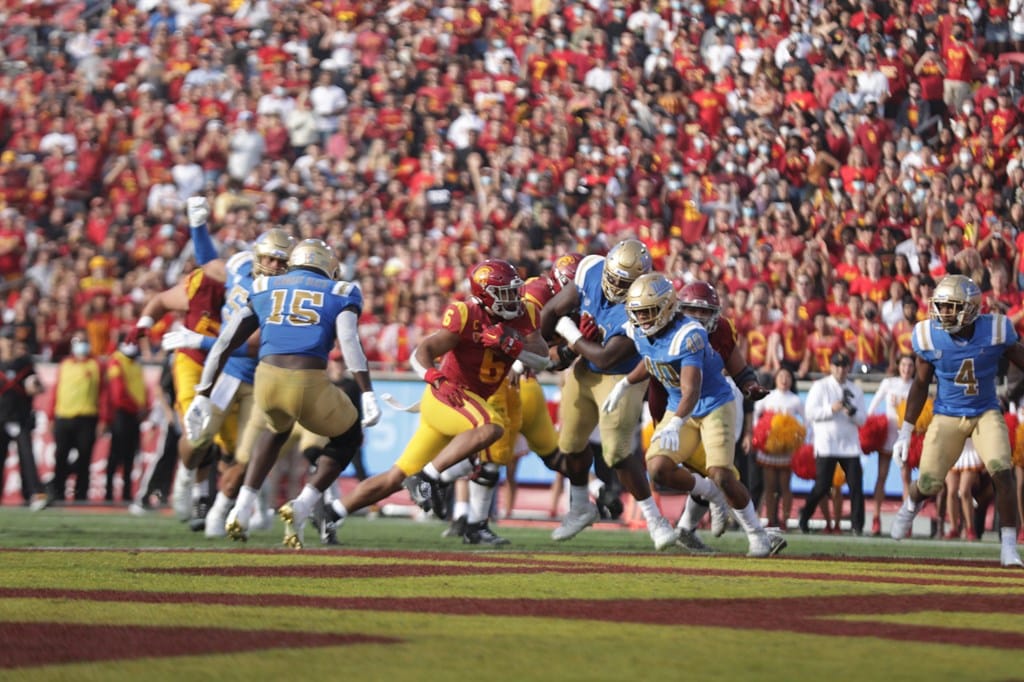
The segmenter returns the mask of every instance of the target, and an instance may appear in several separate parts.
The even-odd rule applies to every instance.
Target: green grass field
[[[1024,680],[1024,573],[998,569],[998,544],[913,541],[791,534],[784,555],[766,560],[746,559],[746,537],[736,532],[705,540],[722,553],[712,556],[652,553],[646,531],[590,529],[565,545],[549,541],[550,528],[501,525],[499,531],[514,543],[500,551],[478,549],[441,537],[442,522],[353,518],[341,529],[342,546],[325,549],[309,536],[310,549],[297,552],[280,547],[280,525],[241,544],[203,538],[169,516],[51,509],[35,514],[19,509],[0,510],[0,680],[285,680],[308,679],[401,680],[849,680]]]

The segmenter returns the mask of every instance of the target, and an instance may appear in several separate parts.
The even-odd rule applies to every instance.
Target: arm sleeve
[[[245,322],[256,315],[251,307],[245,307],[230,317],[207,355],[197,390],[204,390],[212,388],[214,382],[222,370],[224,354],[231,348],[236,336],[241,336],[243,341],[249,334],[242,335],[238,332]]]
[[[191,240],[193,245],[196,264],[200,266],[217,258],[218,256],[217,250],[208,229],[208,224],[204,224],[198,227],[190,227],[190,232]]]
[[[200,343],[200,350],[204,351],[208,353],[213,347],[217,339],[214,337],[208,337],[204,336]],[[243,344],[243,345],[236,348],[230,353],[230,357],[244,358],[249,356],[249,351],[247,346]]]
[[[346,366],[353,372],[368,372],[368,363],[358,335],[357,326],[358,319],[356,313],[350,309],[346,309],[339,314],[335,321],[335,326],[339,344]]]

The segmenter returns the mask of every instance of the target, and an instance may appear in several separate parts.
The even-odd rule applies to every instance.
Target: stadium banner
[[[419,417],[418,412],[400,409],[414,406],[422,397],[424,383],[418,380],[374,378],[374,387],[378,395],[391,394],[391,401],[382,401],[383,417],[377,425],[367,430],[363,458],[368,472],[372,475],[389,469],[415,431]],[[167,414],[158,404],[160,370],[159,366],[147,365],[143,371],[151,404],[157,405],[143,422],[140,452],[136,459],[132,477],[133,495],[137,493],[140,481],[150,474],[160,455],[168,426]],[[56,377],[56,364],[40,362],[35,369],[46,391],[35,399],[36,425],[33,433],[34,451],[41,480],[50,481],[54,471],[54,446],[51,424],[44,407],[49,404]],[[105,493],[106,466],[111,436],[105,435],[96,441],[90,469],[89,500],[103,501]],[[7,505],[22,504],[21,486],[16,447],[12,441],[4,461],[4,483],[0,503]],[[523,485],[549,485],[553,479],[553,475],[532,452],[520,460],[516,478]],[[861,457],[864,468],[864,487],[868,494],[873,491],[877,474],[877,455]],[[886,494],[900,498],[902,490],[898,466],[892,466],[886,482]],[[557,414],[558,385],[542,384],[553,414]],[[814,483],[793,476],[792,487],[794,493],[807,493]],[[115,499],[120,499],[121,476],[115,476]],[[73,495],[73,477],[65,493],[69,500]],[[870,402],[872,394],[866,392],[865,401]],[[72,461],[78,455],[72,450]],[[803,391],[800,398],[807,398]]]

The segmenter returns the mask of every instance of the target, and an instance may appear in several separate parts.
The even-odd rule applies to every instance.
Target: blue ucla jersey
[[[254,279],[253,268],[253,256],[251,251],[244,251],[231,256],[226,263],[225,303],[222,307],[221,319],[226,321],[235,313],[245,306],[251,294]],[[258,363],[255,357],[238,357],[230,355],[223,370],[227,375],[238,378],[243,382],[250,384],[254,383],[255,370]]]
[[[732,389],[724,374],[724,364],[720,354],[711,347],[706,331],[699,321],[684,315],[678,315],[658,334],[651,338],[630,324],[628,331],[645,363],[651,376],[656,379],[666,388],[668,396],[667,413],[675,412],[683,395],[680,388],[680,369],[685,366],[696,366],[702,369],[702,379],[701,394],[691,416],[702,417],[734,400]]]
[[[612,337],[626,334],[626,328],[629,324],[624,304],[609,302],[604,295],[601,287],[603,271],[604,258],[599,256],[587,256],[580,262],[574,281],[577,287],[580,303],[580,312],[592,316],[602,332],[604,346]],[[589,369],[594,373],[616,375],[629,373],[640,361],[639,356],[632,356],[607,369],[600,369],[590,361],[586,361]]]
[[[356,283],[335,281],[317,273],[299,269],[282,275],[257,278],[254,283],[251,305],[259,319],[261,331],[259,357],[279,354],[317,357],[326,360],[336,341],[335,319],[346,308],[353,307],[357,316],[361,313],[363,300],[360,289]]]
[[[1018,341],[1018,336],[1008,318],[1000,314],[979,315],[974,325],[973,337],[966,340],[957,339],[929,320],[917,322],[912,335],[912,348],[918,356],[933,365],[937,379],[937,393],[934,403],[934,413],[950,416],[976,417],[989,410],[1002,410],[996,391],[996,380],[1000,361],[1006,349]]]

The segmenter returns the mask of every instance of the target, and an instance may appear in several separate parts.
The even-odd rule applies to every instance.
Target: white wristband
[[[577,325],[570,317],[561,317],[556,324],[555,331],[563,337],[571,348],[577,341],[583,337]]]
[[[136,325],[137,328],[150,329],[154,325],[155,321],[150,315],[146,315],[139,318]]]
[[[900,438],[909,438],[912,434],[914,430],[914,425],[908,422],[904,422],[901,426],[898,434]]]

